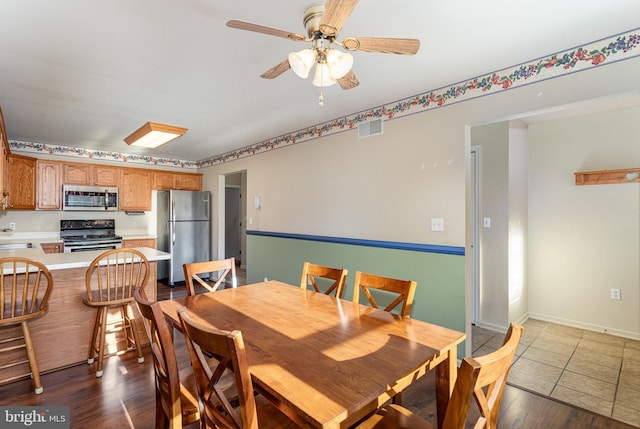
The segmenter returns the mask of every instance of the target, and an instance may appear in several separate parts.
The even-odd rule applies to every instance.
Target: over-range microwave
[[[69,185],[63,185],[63,210],[70,211],[118,211],[118,187],[81,186]]]

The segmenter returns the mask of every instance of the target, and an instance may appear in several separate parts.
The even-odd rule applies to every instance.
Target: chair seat
[[[255,397],[258,422],[259,429],[288,429],[299,428],[299,426],[283,413],[267,399],[263,395],[258,395]]]
[[[0,318],[0,326],[18,325],[23,321],[33,319],[41,316],[46,313],[47,309],[38,310],[31,312],[28,311],[23,315],[22,302],[16,302],[14,305],[13,312],[16,316],[8,318]],[[27,301],[26,308],[33,307],[34,308],[41,308],[42,303],[41,299],[37,299],[32,307],[30,299]],[[2,314],[6,316],[11,314],[12,310],[12,306],[10,302],[6,302]]]
[[[354,429],[435,429],[437,428],[430,424],[407,409],[394,404],[390,404],[380,410],[361,424],[355,427]]]
[[[200,412],[196,386],[191,367],[189,366],[179,371],[179,375],[181,384],[180,389],[183,427],[184,426],[200,421]]]
[[[130,303],[132,303],[134,300],[133,296],[126,297],[117,299],[107,300],[101,300],[98,291],[92,291],[91,298],[89,300],[89,295],[85,292],[81,294],[83,304],[92,307],[105,307],[118,306]],[[103,291],[103,297],[106,296]]]

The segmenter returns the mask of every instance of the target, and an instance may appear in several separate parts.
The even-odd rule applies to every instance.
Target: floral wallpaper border
[[[445,106],[454,102],[459,102],[537,82],[635,57],[640,55],[640,28],[629,32],[598,41],[576,48],[506,69],[498,71],[451,86],[431,91],[335,120],[303,129],[233,151],[198,161],[198,167],[205,167],[223,163],[324,136],[354,128],[360,123],[379,118],[391,119],[415,113]]]
[[[143,164],[149,166],[155,166],[178,167],[191,169],[195,169],[199,166],[197,162],[155,157],[143,155],[138,155],[107,151],[72,147],[68,146],[48,144],[9,140],[10,150],[18,152],[34,153],[74,157],[86,159],[92,159],[104,161],[119,161],[134,164]]]
[[[127,163],[195,169],[211,166],[255,155],[279,148],[354,128],[359,124],[377,118],[392,119],[419,112],[437,108],[541,81],[640,56],[640,28],[634,30],[587,44],[582,46],[468,80],[449,87],[444,87],[351,115],[313,126],[244,147],[236,150],[197,161],[189,161],[70,147],[66,146],[26,142],[9,140],[11,149],[19,152],[42,153],[110,161],[122,161]]]

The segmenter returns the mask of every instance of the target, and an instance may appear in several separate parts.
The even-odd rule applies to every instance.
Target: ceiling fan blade
[[[287,38],[291,40],[298,41],[302,41],[306,38],[302,35],[291,32],[248,22],[236,20],[229,20],[226,25],[229,27],[242,30],[251,31],[279,37]]]
[[[355,7],[358,3],[358,0],[327,0],[325,4],[324,9],[320,23],[319,28],[323,35],[329,37],[335,37],[339,32]]]
[[[338,79],[338,82],[342,88],[342,89],[346,90],[354,88],[359,85],[359,82],[353,71],[349,71],[344,77]]]
[[[420,41],[416,39],[392,38],[352,37],[348,37],[342,42],[342,46],[347,50],[368,52],[387,53],[410,55],[416,54],[420,46]]]
[[[266,79],[273,79],[277,77],[281,74],[290,69],[290,64],[287,58],[280,63],[259,76]]]

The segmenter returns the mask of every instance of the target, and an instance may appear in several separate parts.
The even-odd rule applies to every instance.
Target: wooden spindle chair
[[[0,369],[6,370],[11,375],[2,381],[14,380],[31,374],[34,382],[35,393],[40,395],[43,391],[38,365],[29,327],[28,322],[45,314],[48,310],[48,300],[53,287],[52,275],[44,264],[28,258],[14,257],[0,258],[0,328],[9,332],[9,337],[2,338],[0,353],[4,353],[11,358],[11,362],[5,363],[0,363]],[[11,369],[28,363],[30,372],[25,374],[15,374]],[[25,348],[27,360],[12,360],[17,357],[15,352],[21,348]],[[20,327],[19,331],[16,327]]]
[[[96,352],[98,359],[96,377],[101,377],[103,373],[103,362],[107,332],[124,331],[128,351],[136,349],[139,363],[143,363],[144,359],[138,333],[134,322],[134,317],[131,306],[134,301],[133,292],[135,288],[146,286],[150,274],[150,265],[146,257],[140,251],[133,249],[115,249],[104,252],[93,260],[87,270],[85,278],[86,292],[82,294],[82,302],[89,307],[97,309],[88,355],[87,363],[92,364],[95,360]],[[119,308],[121,318],[116,321],[108,321],[108,313],[110,308]]]

